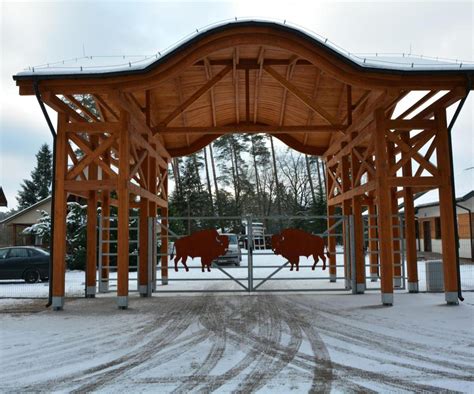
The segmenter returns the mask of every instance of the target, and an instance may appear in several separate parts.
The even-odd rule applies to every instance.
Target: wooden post
[[[392,241],[393,237],[391,215],[392,211],[391,206],[391,193],[388,181],[389,167],[389,160],[387,152],[385,114],[383,109],[377,109],[375,112],[376,127],[374,132],[376,175],[375,174],[376,187],[377,213],[379,236],[379,254],[381,273],[381,287],[382,303],[385,305],[393,305],[393,256],[392,249],[393,245]]]
[[[149,247],[148,242],[149,238],[148,234],[149,200],[141,196],[140,201],[139,226],[139,268],[138,272],[139,278],[139,295],[146,298],[152,292],[148,290],[149,281],[148,275],[149,253]],[[147,156],[142,163],[142,172],[149,186],[149,157]]]
[[[162,226],[161,229],[161,272],[162,284],[164,285],[168,284],[168,224],[168,207],[161,207]],[[168,200],[168,178],[167,171],[163,170],[162,178],[163,184],[163,189],[167,202]]]
[[[360,196],[356,196],[352,198],[352,212],[354,219],[354,240],[353,244],[355,248],[355,254],[354,252],[355,260],[355,273],[351,274],[356,276],[356,294],[363,294],[365,291],[365,260],[363,246],[363,229],[362,208]]]
[[[119,168],[117,192],[118,198],[118,227],[117,250],[117,268],[118,272],[117,277],[118,282],[117,293],[117,300],[119,309],[128,309],[129,269],[129,191],[128,191],[130,152],[129,154],[130,144],[129,115],[124,111],[120,112],[119,150]]]
[[[344,263],[345,285],[346,288],[351,288],[351,278],[350,255],[350,241],[348,245],[348,238],[347,229],[344,225],[343,235],[344,249]],[[342,172],[341,170],[342,186],[343,192],[347,192],[350,188],[350,180],[349,175],[350,165],[348,156],[343,156],[341,159]],[[342,211],[346,221],[348,220],[350,215],[352,215],[351,200],[344,200],[342,204]],[[345,147],[342,144],[341,147]]]
[[[368,205],[368,227],[369,225],[368,234],[369,240],[368,245],[370,254],[369,258],[370,266],[370,276],[372,282],[377,282],[379,275],[378,243],[377,239],[378,239],[377,225],[376,208],[373,198],[370,198]]]
[[[458,304],[458,291],[457,254],[456,235],[457,228],[454,214],[455,210],[453,198],[451,172],[451,153],[449,145],[448,132],[445,109],[440,109],[435,114],[435,118],[437,125],[437,162],[440,181],[439,192],[441,232],[445,298],[448,304]]]
[[[394,277],[394,288],[400,288],[402,284],[402,270],[401,263],[402,265],[400,242],[400,227],[398,213],[398,202],[396,194],[396,188],[391,188],[391,211],[392,223],[393,245],[393,255]],[[394,152],[394,144],[390,140],[387,144],[387,152],[389,160],[389,165],[391,166],[395,165],[396,159]]]
[[[58,123],[56,141],[56,157],[55,180],[55,198],[53,202],[54,216],[54,234],[52,235],[54,240],[54,255],[52,263],[54,271],[52,285],[52,305],[54,310],[59,310],[63,309],[65,292],[65,269],[66,247],[66,234],[67,194],[65,188],[65,180],[67,168],[67,139],[66,128],[68,121],[68,117],[63,113],[58,113]]]
[[[157,194],[157,159],[153,156],[149,156],[149,162],[148,185],[149,191],[155,195]],[[156,245],[157,239],[155,232],[152,239],[153,244],[152,263],[152,278],[150,278],[152,282],[152,291],[156,291],[156,282],[157,260],[157,249]],[[148,215],[156,220],[157,210],[157,205],[155,201],[149,200]],[[152,147],[156,150],[156,144],[151,143]],[[155,225],[153,228],[155,229]]]
[[[87,246],[86,277],[86,298],[94,298],[96,293],[96,283],[97,261],[97,211],[98,195],[96,190],[88,192],[87,221]],[[98,180],[98,169],[97,164],[93,162],[88,167],[88,180]],[[97,135],[91,135],[90,140],[92,148],[95,149],[98,147],[98,139]]]
[[[102,191],[101,214],[102,242],[101,248],[102,258],[102,272],[100,273],[99,292],[108,292],[109,288],[109,283],[110,247],[109,241],[110,239],[110,190],[104,190]],[[103,156],[104,161],[108,166],[110,163],[110,153],[106,152]],[[102,171],[102,179],[109,179],[109,175],[104,171]]]
[[[414,200],[413,192],[411,187],[404,187],[403,191],[405,222],[406,257],[408,284],[408,291],[411,293],[417,293],[419,290],[418,283],[417,260],[416,235],[415,219]],[[406,164],[402,168],[402,173],[404,177],[412,177],[412,163],[409,159]],[[404,142],[408,143],[410,138],[408,133],[404,133],[401,138]],[[402,159],[406,154],[402,150]]]
[[[327,217],[328,215],[327,221],[328,231],[327,244],[329,255],[329,266],[330,282],[336,282],[337,275],[336,251],[336,244],[335,229],[330,228],[335,224],[336,220],[333,216],[335,215],[335,206],[331,205],[327,205]]]
[[[351,202],[352,208],[352,212],[354,219],[354,239],[353,243],[355,250],[353,254],[355,257],[355,264],[352,264],[356,271],[351,275],[355,275],[355,280],[356,286],[355,293],[359,294],[363,294],[365,290],[365,268],[364,243],[362,211],[361,196],[354,196]],[[351,153],[351,172],[352,188],[357,187],[355,177],[359,170],[360,163],[356,153]]]

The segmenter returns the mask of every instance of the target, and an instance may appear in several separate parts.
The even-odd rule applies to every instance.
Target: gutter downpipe
[[[41,95],[39,89],[38,80],[35,79],[33,85],[35,94],[40,107],[42,111],[51,133],[53,138],[53,158],[52,167],[51,200],[52,202],[51,207],[52,207],[50,216],[51,220],[50,248],[49,273],[49,283],[48,302],[45,307],[50,307],[52,304],[52,295],[53,269],[54,243],[54,212],[55,190],[55,180],[56,158],[56,138],[57,134],[54,128],[48,113],[42,100]]]
[[[458,287],[458,298],[461,302],[464,301],[464,297],[462,296],[461,281],[460,272],[459,249],[459,238],[457,216],[456,208],[457,204],[455,193],[454,165],[453,160],[452,140],[451,133],[453,127],[464,104],[469,94],[472,87],[472,81],[471,76],[467,76],[468,79],[466,89],[466,94],[461,100],[457,107],[452,119],[451,120],[448,127],[448,141],[450,156],[450,170],[451,182],[452,196],[453,202],[452,202],[454,222],[454,231],[456,246],[455,250],[456,252],[457,277]]]

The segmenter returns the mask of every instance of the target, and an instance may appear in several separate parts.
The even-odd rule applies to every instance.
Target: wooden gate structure
[[[394,276],[400,268],[397,235],[398,200],[403,199],[406,222],[406,246],[409,289],[417,292],[417,270],[415,236],[414,194],[426,190],[439,188],[445,295],[447,303],[457,303],[458,291],[456,232],[453,199],[452,156],[446,109],[467,97],[474,70],[459,64],[448,69],[425,67],[369,66],[355,61],[300,30],[269,22],[248,21],[225,24],[200,33],[142,68],[130,65],[114,70],[67,70],[33,69],[14,76],[21,95],[35,95],[58,113],[55,159],[52,301],[55,309],[63,308],[65,291],[66,217],[66,201],[69,193],[84,197],[88,203],[87,271],[86,280],[90,295],[95,294],[97,254],[96,250],[97,206],[101,205],[103,214],[108,217],[111,206],[118,206],[118,306],[125,309],[128,304],[128,225],[129,208],[139,208],[141,218],[167,215],[167,187],[168,165],[173,158],[198,151],[220,136],[230,133],[268,133],[301,153],[321,156],[326,160],[327,176],[328,216],[333,216],[338,206],[344,215],[354,215],[356,262],[362,268],[364,264],[362,211],[366,209],[374,217],[370,226],[378,235],[378,242],[370,242],[370,248],[379,250],[370,261],[380,265],[382,304],[393,304]],[[412,91],[421,91],[425,94],[397,117],[393,116],[396,105]],[[85,95],[94,101],[95,111],[83,105],[77,95]],[[358,291],[364,291],[364,269],[357,269]],[[140,250],[149,250],[146,237],[140,237]],[[147,269],[141,271],[141,283],[148,284]],[[335,250],[335,238],[331,238],[330,249]],[[163,250],[167,250],[166,236],[163,240]],[[147,261],[146,252],[139,258]]]

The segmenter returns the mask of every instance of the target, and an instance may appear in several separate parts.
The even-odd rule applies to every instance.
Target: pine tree
[[[49,196],[51,192],[52,176],[52,154],[48,145],[47,144],[43,144],[36,155],[36,166],[31,173],[31,180],[23,180],[17,197],[19,208],[22,209],[26,208],[39,201]]]

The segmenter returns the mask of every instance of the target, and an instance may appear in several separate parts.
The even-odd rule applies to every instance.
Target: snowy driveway
[[[185,392],[195,391],[244,392],[371,391],[435,391],[445,389],[474,392],[474,338],[472,331],[474,320],[474,294],[468,292],[466,301],[459,307],[445,307],[439,295],[421,294],[415,295],[399,294],[394,308],[379,307],[379,294],[367,294],[362,296],[314,294],[155,296],[150,299],[131,298],[129,311],[115,310],[115,297],[103,296],[94,300],[78,299],[69,301],[63,313],[44,310],[43,302],[31,300],[1,300],[0,349],[1,360],[0,381],[5,392],[18,391]]]

